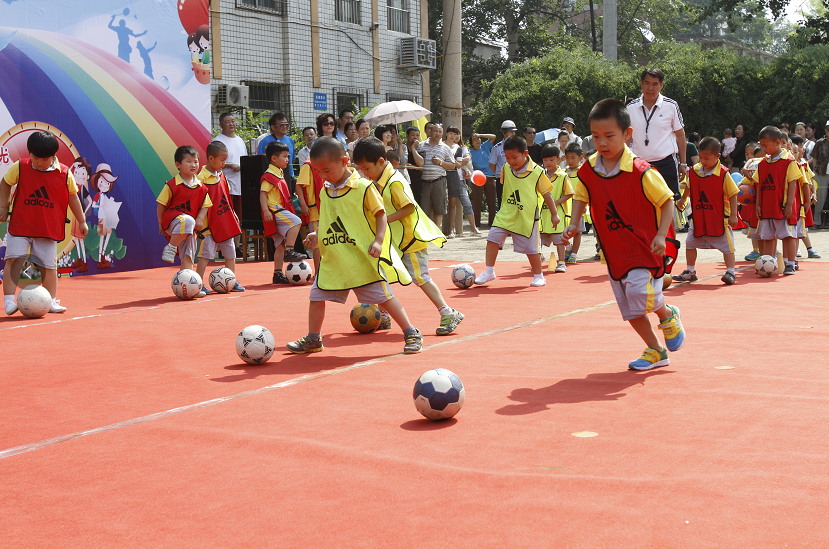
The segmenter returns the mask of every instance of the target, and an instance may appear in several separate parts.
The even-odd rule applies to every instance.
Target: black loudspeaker
[[[261,176],[266,172],[269,164],[268,160],[263,154],[253,156],[244,156],[240,157],[241,175],[241,194],[242,210],[239,216],[241,229],[263,229],[261,209],[259,199],[259,192]]]

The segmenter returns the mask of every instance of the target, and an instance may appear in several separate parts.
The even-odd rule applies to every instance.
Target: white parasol
[[[374,107],[364,117],[371,125],[393,124],[398,124],[404,122],[417,120],[431,113],[432,112],[419,105],[407,100],[399,100],[379,104]]]

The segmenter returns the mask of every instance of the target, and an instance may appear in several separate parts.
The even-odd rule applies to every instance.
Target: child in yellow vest
[[[320,248],[320,266],[310,292],[309,317],[309,331],[307,335],[287,344],[288,351],[299,354],[322,351],[321,330],[325,315],[325,301],[345,302],[351,290],[362,303],[376,303],[382,306],[403,330],[405,342],[404,354],[420,353],[422,346],[422,335],[410,322],[400,302],[395,298],[389,285],[393,282],[410,283],[411,279],[403,266],[390,249],[390,236],[382,198],[373,184],[348,168],[349,158],[339,141],[331,137],[324,136],[317,139],[310,151],[310,162],[325,181],[325,187],[320,194],[318,230],[308,234],[303,244],[309,249]]]
[[[567,168],[564,169],[568,176],[571,189],[574,189],[576,181],[578,180],[578,171],[583,161],[583,151],[580,145],[576,141],[568,144],[565,150],[563,151]],[[564,256],[567,264],[576,264],[578,260],[578,254],[580,247],[582,234],[587,230],[586,223],[592,223],[588,207],[584,216],[579,222],[579,232],[573,237],[571,246],[568,253]],[[572,200],[568,200],[567,207],[568,217],[572,207]],[[598,250],[598,241],[597,243],[597,252]]]
[[[428,257],[428,247],[430,243],[441,248],[447,240],[440,230],[424,213],[418,205],[404,176],[394,169],[393,160],[387,162],[387,156],[396,155],[393,151],[387,151],[382,141],[373,137],[365,137],[358,140],[353,150],[353,162],[367,177],[373,180],[383,199],[391,237],[391,243],[400,255],[409,274],[436,307],[441,317],[440,325],[436,330],[436,335],[447,335],[453,332],[465,316],[447,305],[438,287],[432,280],[429,274]]]
[[[487,239],[486,258],[486,270],[474,280],[476,284],[484,284],[496,278],[494,267],[498,254],[508,236],[512,236],[514,252],[526,254],[530,263],[534,278],[530,286],[537,287],[547,285],[543,276],[540,252],[539,223],[540,216],[539,195],[553,213],[556,207],[551,195],[552,186],[543,169],[529,158],[526,142],[522,136],[514,135],[505,139],[503,149],[507,164],[503,168],[501,174],[501,184],[503,188],[501,207],[496,215]],[[556,212],[551,217],[552,224],[557,224],[561,221]]]
[[[558,224],[552,223],[552,212],[544,201],[539,197],[539,202],[541,209],[540,229],[542,246],[548,246],[555,245],[558,259],[555,271],[557,273],[563,273],[567,270],[565,262],[566,252],[566,243],[561,239],[561,234],[569,221],[570,207],[570,201],[573,195],[573,190],[570,184],[570,179],[567,174],[559,165],[561,153],[559,148],[552,144],[547,144],[542,147],[541,154],[542,162],[546,171],[546,175],[551,182],[553,189],[551,193],[559,220]]]

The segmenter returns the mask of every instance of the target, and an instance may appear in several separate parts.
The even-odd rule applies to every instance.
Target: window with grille
[[[286,12],[286,0],[236,0],[236,6],[239,7],[269,12],[280,15],[284,15]]]
[[[410,15],[408,7],[408,0],[387,0],[388,26],[389,31],[390,30],[409,34],[410,30],[410,24],[409,26]]]
[[[335,0],[335,17],[337,21],[339,21],[361,25],[361,0]]]
[[[249,88],[249,109],[253,111],[263,112],[267,111],[289,113],[290,109],[288,90],[286,85],[251,82],[244,82]]]
[[[336,95],[336,113],[337,117],[341,111],[345,109],[349,109],[358,114],[362,107],[364,98],[362,94],[353,93],[337,92]]]

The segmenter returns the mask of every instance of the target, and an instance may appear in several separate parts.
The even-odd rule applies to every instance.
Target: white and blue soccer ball
[[[236,338],[236,351],[238,356],[245,362],[249,364],[259,365],[270,359],[275,350],[275,340],[271,332],[265,327],[258,325],[252,325],[243,329]]]
[[[234,272],[226,267],[219,267],[212,271],[209,277],[209,284],[213,291],[223,294],[231,291],[235,285],[236,279]]]
[[[306,261],[303,260],[289,263],[285,270],[285,275],[290,283],[296,285],[306,285],[312,282],[314,274],[310,264]]]
[[[459,412],[464,403],[465,391],[463,384],[457,375],[450,371],[442,368],[438,368],[426,372],[419,378],[414,387],[413,395],[416,408],[423,416],[434,421],[451,418]]]
[[[41,318],[50,310],[52,301],[51,293],[40,285],[33,284],[25,287],[17,294],[16,303],[19,310],[23,315],[29,318]]]
[[[755,270],[758,275],[762,277],[771,277],[778,269],[778,264],[774,257],[767,255],[762,255],[755,261]]]
[[[463,289],[469,288],[473,286],[476,274],[473,268],[468,264],[461,264],[455,266],[452,271],[452,281],[456,287]]]
[[[172,279],[172,289],[176,296],[184,300],[189,300],[195,298],[201,290],[202,286],[202,280],[198,273],[189,269],[184,269],[177,272]]]

